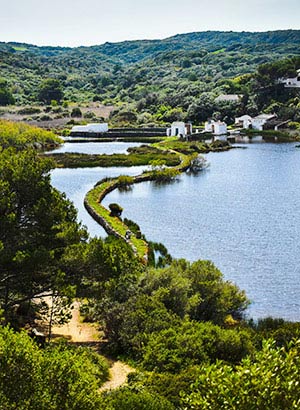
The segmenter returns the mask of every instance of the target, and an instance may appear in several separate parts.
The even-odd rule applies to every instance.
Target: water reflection
[[[95,154],[105,154],[109,155],[116,154],[128,154],[127,149],[131,147],[138,147],[145,144],[134,142],[129,143],[117,141],[112,143],[110,142],[85,142],[71,143],[67,142],[58,148],[48,152],[52,154],[55,153],[70,153]]]
[[[300,283],[299,278],[300,254],[299,250],[300,236],[299,222],[300,218],[300,152],[294,148],[295,144],[251,144],[244,150],[234,150],[224,153],[211,153],[206,156],[211,165],[209,169],[195,176],[183,174],[177,183],[160,186],[147,182],[135,185],[131,191],[125,194],[114,191],[105,199],[104,203],[117,202],[124,208],[123,215],[137,222],[146,236],[150,240],[164,243],[172,255],[193,260],[200,259],[210,259],[221,269],[226,278],[235,282],[246,291],[253,303],[249,311],[250,315],[256,317],[271,315],[292,320],[300,320]]]
[[[118,167],[106,168],[102,168],[98,167],[94,168],[62,169],[56,169],[51,172],[51,184],[55,187],[66,194],[67,198],[73,202],[78,210],[78,220],[88,227],[88,230],[91,236],[99,236],[104,237],[106,234],[102,227],[94,221],[86,211],[83,203],[86,193],[100,180],[106,177],[116,177],[122,174],[131,176],[140,174],[146,167],[140,167],[122,168]]]
[[[115,190],[104,201],[105,206],[114,201],[124,207],[123,216],[138,223],[142,231],[149,240],[164,243],[172,255],[178,258],[183,257],[190,260],[203,259],[212,260],[224,274],[226,279],[233,281],[245,290],[252,303],[248,314],[256,318],[270,315],[291,320],[300,320],[300,254],[299,250],[300,236],[300,150],[295,149],[295,144],[270,144],[261,143],[244,145],[247,149],[238,149],[223,153],[211,153],[206,156],[211,166],[197,175],[183,174],[172,184],[159,185],[149,181],[135,185],[127,192]],[[58,169],[52,172],[52,183],[74,202],[79,211],[79,219],[88,226],[91,235],[103,236],[104,232],[87,213],[83,206],[83,200],[86,193],[98,181],[107,176],[115,177],[121,174],[136,175],[142,172],[143,167],[126,168]]]

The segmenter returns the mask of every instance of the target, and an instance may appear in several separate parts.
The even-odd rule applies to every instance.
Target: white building
[[[205,122],[205,132],[209,132],[214,134],[215,135],[222,135],[227,134],[227,125],[225,122],[209,120]]]
[[[252,129],[261,131],[263,130],[266,123],[277,118],[277,114],[261,114],[257,116],[252,118],[252,117],[248,115],[244,115],[240,117],[235,118],[235,125],[242,127],[244,129]]]
[[[167,128],[167,136],[177,136],[184,137],[187,135],[191,134],[192,130],[192,124],[190,123],[186,124],[183,122],[173,122],[170,128]]]
[[[108,124],[106,123],[91,123],[91,124],[75,126],[73,126],[71,130],[71,134],[74,133],[100,133],[107,132],[108,130]]]
[[[215,102],[228,102],[239,103],[241,100],[243,96],[244,95],[232,94],[220,94],[215,100]]]
[[[236,126],[240,126],[244,129],[252,128],[251,127],[252,121],[252,117],[248,115],[243,115],[243,116],[235,118],[235,124]]]
[[[284,87],[289,88],[300,88],[300,69],[298,69],[297,72],[297,76],[293,78],[282,78],[278,80],[278,82],[284,84]]]
[[[264,125],[269,121],[274,119],[278,117],[277,116],[276,114],[261,114],[257,116],[253,118],[252,117],[251,125],[252,129],[258,130],[262,131],[264,129]]]

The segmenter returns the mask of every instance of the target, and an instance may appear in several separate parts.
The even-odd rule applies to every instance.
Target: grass
[[[168,152],[162,152],[162,149],[145,146],[146,147],[140,147],[133,150],[127,155],[126,154],[98,155],[81,154],[77,153],[67,153],[47,154],[47,157],[50,157],[54,159],[58,167],[71,168],[100,167],[122,167],[141,166],[150,164],[154,160],[163,160],[167,166],[175,166],[180,164],[180,158],[178,153]]]
[[[222,53],[226,51],[226,48],[221,48],[223,49],[219,49],[212,52],[211,54],[216,55]]]
[[[24,47],[20,46],[12,46],[12,48],[16,51],[26,51],[27,49],[27,48],[23,46]]]
[[[128,226],[118,217],[112,217],[109,210],[104,207],[99,201],[104,197],[108,189],[114,187],[112,186],[117,185],[117,179],[112,180],[104,182],[93,189],[87,193],[86,198],[88,203],[95,211],[99,215],[106,220],[109,225],[122,236],[125,237],[126,231],[128,230]],[[136,249],[137,255],[141,260],[144,260],[145,255],[148,255],[148,245],[143,239],[139,239],[132,235],[130,241],[131,245]]]

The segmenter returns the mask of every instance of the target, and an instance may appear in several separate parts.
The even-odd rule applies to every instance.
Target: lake
[[[70,143],[68,142],[53,150],[47,152],[51,154],[56,153],[71,153],[94,154],[105,154],[109,155],[114,154],[128,154],[127,149],[131,147],[137,147],[143,145],[143,143],[129,142],[125,142],[117,141],[112,143],[110,142],[84,142]]]
[[[294,144],[274,144],[260,143],[243,145],[244,149],[236,149],[222,153],[211,153],[205,156],[210,164],[209,168],[197,175],[182,174],[176,182],[165,185],[159,185],[153,182],[147,182],[135,185],[128,193],[114,191],[105,198],[104,205],[114,202],[118,203],[124,208],[123,216],[135,221],[149,240],[164,243],[175,258],[185,258],[189,260],[206,259],[212,260],[223,273],[225,278],[232,281],[245,291],[252,302],[248,315],[255,318],[268,316],[279,317],[295,321],[300,320],[300,254],[299,250],[300,236],[300,150],[296,149]],[[52,176],[53,185],[65,192],[79,210],[79,216],[88,227],[92,235],[101,235],[101,230],[85,211],[82,204],[84,195],[97,181],[105,176],[115,176],[126,173],[132,175],[140,173],[140,167],[130,168],[54,170]]]

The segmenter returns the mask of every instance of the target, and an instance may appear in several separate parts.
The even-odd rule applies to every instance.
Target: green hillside
[[[115,118],[118,123],[127,122],[132,123],[169,122],[175,119],[190,119],[199,122],[216,112],[222,117],[228,117],[228,108],[214,104],[214,100],[219,94],[236,93],[246,95],[240,107],[236,107],[234,113],[230,110],[230,115],[246,111],[253,113],[267,107],[255,99],[255,88],[246,75],[255,73],[260,65],[300,55],[300,30],[283,30],[259,33],[241,32],[222,32],[212,31],[177,35],[163,40],[151,40],[129,41],[118,43],[107,43],[90,47],[69,48],[65,47],[41,47],[20,43],[0,43],[0,78],[4,79],[17,105],[36,103],[40,98],[39,93],[42,81],[49,78],[55,78],[60,82],[63,92],[64,100],[80,103],[93,101],[116,106]]]

